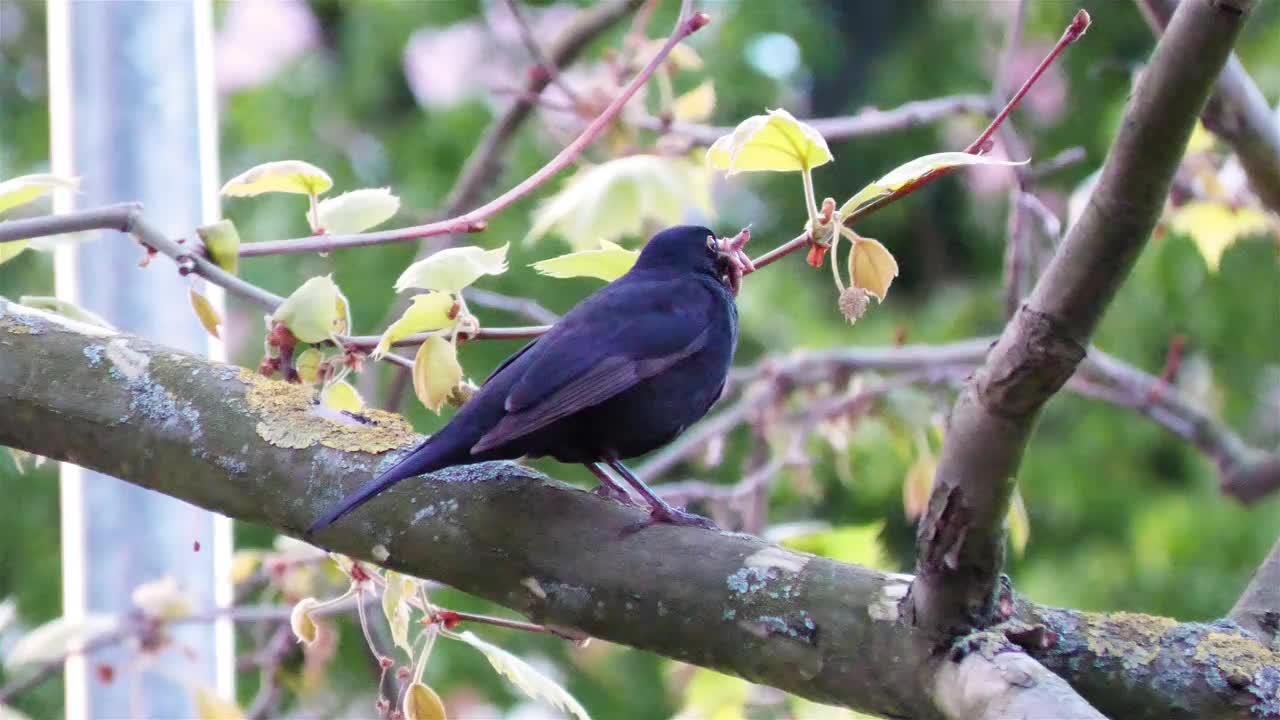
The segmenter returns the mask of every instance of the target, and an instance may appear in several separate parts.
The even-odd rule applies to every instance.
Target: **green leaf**
[[[333,183],[329,175],[323,170],[307,162],[294,160],[284,160],[265,163],[255,166],[226,182],[220,191],[223,196],[248,197],[270,192],[284,192],[315,196],[323,193],[332,187]]]
[[[547,701],[559,709],[569,713],[579,720],[591,720],[586,710],[565,690],[523,660],[501,648],[481,640],[469,631],[456,634],[447,635],[466,643],[484,654],[496,671],[507,678],[518,688],[530,697]]]
[[[1026,546],[1029,540],[1030,530],[1030,523],[1027,508],[1019,491],[1015,486],[1010,502],[1007,520],[1010,543],[1016,555],[1020,557],[1024,554]]]
[[[639,154],[620,158],[581,170],[571,178],[557,194],[542,202],[534,212],[533,221],[527,240],[534,241],[550,233],[565,239],[575,251],[594,249],[602,239],[613,241],[643,234],[651,226],[668,226],[680,223],[693,208],[708,216],[714,215],[710,193],[710,179],[705,167],[686,158]]]
[[[499,275],[507,270],[506,256],[509,245],[490,250],[472,246],[451,248],[439,251],[427,258],[412,264],[398,278],[394,286],[397,293],[409,288],[418,288],[449,293],[456,293],[469,286],[481,277],[487,275]]]
[[[402,713],[405,720],[446,720],[445,706],[439,696],[428,686],[420,682],[414,682],[406,689],[403,702]]]
[[[543,274],[554,278],[593,277],[608,281],[615,280],[630,270],[637,260],[639,252],[626,249],[610,241],[602,240],[599,249],[571,253],[535,262],[531,266]]]
[[[30,240],[17,240],[0,243],[0,265],[6,262],[21,254],[30,244]]]
[[[740,123],[733,132],[718,139],[707,151],[706,160],[714,168],[728,171],[729,175],[751,171],[804,171],[823,165],[833,159],[825,140],[816,129],[796,119],[784,109],[775,109],[766,114],[750,117]]]
[[[866,186],[846,202],[839,211],[841,216],[846,216],[860,207],[892,193],[932,172],[943,169],[967,166],[1014,166],[1023,165],[1030,161],[1011,161],[961,152],[943,152],[920,157],[903,164],[886,174],[878,180]]]
[[[24,295],[19,298],[18,302],[22,305],[55,313],[73,320],[111,329],[114,329],[110,323],[100,316],[71,302],[50,296],[40,296]]]
[[[245,716],[242,710],[235,702],[224,699],[218,695],[213,690],[203,687],[195,687],[193,691],[193,702],[197,720],[243,720]]]
[[[12,645],[4,662],[7,671],[24,665],[39,664],[63,659],[73,648],[118,629],[116,618],[101,614],[91,614],[75,622],[61,617],[39,626],[22,636]]]
[[[238,252],[241,242],[237,229],[232,221],[224,219],[211,224],[196,228],[197,234],[204,244],[210,260],[223,269],[233,274],[238,273]]]
[[[376,360],[384,356],[394,342],[413,334],[446,328],[455,324],[457,317],[450,317],[456,302],[452,294],[437,292],[429,292],[414,296],[411,305],[381,336],[377,345],[370,355]]]
[[[33,174],[14,178],[0,183],[0,213],[17,206],[28,203],[55,189],[62,188],[76,190],[79,186],[79,178],[71,178],[50,174]]]
[[[381,600],[381,606],[389,626],[394,644],[403,649],[412,659],[413,649],[407,636],[410,622],[410,606],[408,601],[416,591],[418,580],[389,570],[385,574],[385,584]]]
[[[843,562],[857,564],[872,568],[888,570],[892,562],[880,539],[884,528],[884,521],[877,521],[868,524],[843,526],[817,532],[794,536],[783,540],[781,544],[786,547],[819,555]]]
[[[368,188],[351,191],[319,202],[317,209],[320,227],[327,233],[338,234],[358,233],[381,224],[395,215],[400,206],[400,199],[387,188]]]
[[[1223,202],[1201,201],[1191,201],[1174,210],[1168,221],[1170,228],[1175,232],[1187,235],[1194,241],[1210,271],[1215,273],[1219,270],[1221,258],[1226,249],[1238,240],[1250,236],[1270,233],[1269,219],[1265,211],[1249,207],[1233,208]]]
[[[326,385],[321,392],[320,397],[321,404],[335,411],[357,413],[361,412],[365,406],[363,400],[354,386],[344,380],[339,380]]]
[[[420,401],[429,409],[438,413],[464,375],[458,361],[454,344],[438,336],[433,336],[421,345],[415,357],[412,375],[415,392]]]
[[[319,379],[319,374],[320,366],[324,358],[323,352],[315,348],[309,348],[296,356],[294,360],[294,367],[302,381],[306,383],[316,383]]]
[[[308,280],[290,295],[272,315],[273,322],[284,324],[301,342],[313,344],[328,340],[334,333],[346,333],[349,325],[349,303],[330,276],[318,276]]]

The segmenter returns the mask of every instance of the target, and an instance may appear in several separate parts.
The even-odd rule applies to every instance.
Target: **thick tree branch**
[[[932,496],[918,535],[918,577],[910,598],[916,624],[937,643],[973,627],[984,627],[998,620],[997,584],[1004,562],[1004,521],[1021,458],[1042,405],[1066,383],[1086,354],[1086,346],[1098,321],[1128,273],[1154,227],[1192,127],[1244,21],[1250,3],[1245,0],[1190,0],[1182,4],[1159,44],[1127,108],[1121,129],[1108,155],[1100,179],[1080,220],[1074,225],[1030,296],[958,399],[952,412]]]
[[[644,511],[613,503],[509,463],[491,463],[443,471],[390,491],[318,539],[329,548],[371,561],[385,549],[388,567],[441,581],[519,611],[544,625],[581,632],[718,669],[819,700],[895,717],[970,717],[966,698],[950,698],[940,709],[933,700],[957,687],[1042,708],[1022,717],[1090,717],[1078,698],[1028,666],[1010,644],[989,633],[969,639],[957,662],[976,653],[990,662],[932,663],[896,614],[910,579],[785,550],[749,536],[662,525],[626,534]],[[330,414],[312,402],[312,390],[156,346],[143,340],[0,301],[0,443],[85,465],[230,516],[296,535],[323,509],[390,459],[385,451],[413,443],[417,438],[398,417],[372,411],[368,417]],[[1158,617],[1089,615],[1019,603],[1016,616],[1023,624],[1005,634],[1112,717],[1142,719],[1191,717],[1278,718],[1259,698],[1276,696],[1280,659],[1230,623],[1181,625]],[[990,666],[1021,668],[1022,672],[992,672]]]
[[[1227,142],[1238,157],[1252,188],[1262,202],[1274,212],[1280,213],[1280,121],[1269,106],[1265,98],[1234,52],[1229,58],[1213,88],[1213,92],[1201,116],[1205,126]],[[1164,31],[1178,4],[1178,0],[1139,0],[1139,5],[1156,35]]]
[[[1265,643],[1275,648],[1280,647],[1280,586],[1280,540],[1278,540],[1257,570],[1246,589],[1228,615],[1228,618],[1251,632]]]

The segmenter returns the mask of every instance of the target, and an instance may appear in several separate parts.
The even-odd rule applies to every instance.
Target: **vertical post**
[[[216,108],[212,82],[212,11],[209,0],[147,1],[48,0],[52,165],[55,173],[81,177],[81,193],[54,200],[58,210],[124,201],[142,201],[149,220],[178,237],[217,217]],[[171,575],[200,609],[230,602],[231,521],[181,502],[78,467],[63,464],[61,480],[64,613],[71,618],[100,613],[119,615],[130,612],[132,590],[142,583]],[[67,665],[66,717],[72,719],[116,717],[194,717],[189,685],[201,685],[229,698],[235,689],[231,627],[223,626],[186,625],[172,629],[174,642],[149,669],[138,668],[131,648],[119,648],[72,660]],[[206,336],[185,302],[190,280],[179,276],[170,260],[159,258],[147,269],[138,269],[144,250],[116,233],[101,233],[90,242],[57,248],[55,261],[57,295],[95,310],[121,329],[223,360],[224,348]],[[110,683],[99,682],[95,668],[110,665],[113,677]],[[220,305],[222,296],[208,293]]]

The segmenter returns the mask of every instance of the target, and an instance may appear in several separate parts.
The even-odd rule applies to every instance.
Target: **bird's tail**
[[[427,440],[395,464],[362,485],[344,498],[310,526],[304,534],[309,537],[314,533],[334,523],[392,485],[404,479],[434,471],[457,463],[457,459],[453,458],[454,450],[448,442],[439,442],[443,439],[439,434]]]

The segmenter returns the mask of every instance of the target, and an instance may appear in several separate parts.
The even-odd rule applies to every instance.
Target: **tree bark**
[[[930,501],[918,533],[918,579],[911,593],[913,620],[930,642],[945,646],[953,637],[1000,622],[997,587],[1004,564],[1004,523],[1022,456],[1043,405],[1067,382],[1085,357],[1088,341],[1119,286],[1126,278],[1157,221],[1193,126],[1246,18],[1252,0],[1186,0],[1161,38],[1127,107],[1120,130],[1083,214],[1071,229],[1030,296],[1016,314],[953,407]]]
[[[627,533],[646,514],[553,480],[515,464],[502,462],[449,469],[394,488],[315,539],[324,547],[370,561],[386,550],[385,567],[440,581],[520,612],[535,620],[742,676],[809,698],[894,718],[1099,717],[1089,703],[1115,718],[1280,718],[1280,657],[1233,623],[1187,624],[1137,614],[1093,615],[1020,603],[1008,626],[966,639],[951,661],[924,652],[898,610],[912,577],[875,571],[770,545],[752,536],[661,525]],[[314,403],[313,389],[262,378],[242,368],[213,363],[136,338],[0,301],[0,443],[99,470],[232,517],[294,535],[337,499],[418,439],[401,417],[375,411],[360,417],[331,413]],[[1057,673],[1074,692],[1047,673]]]

